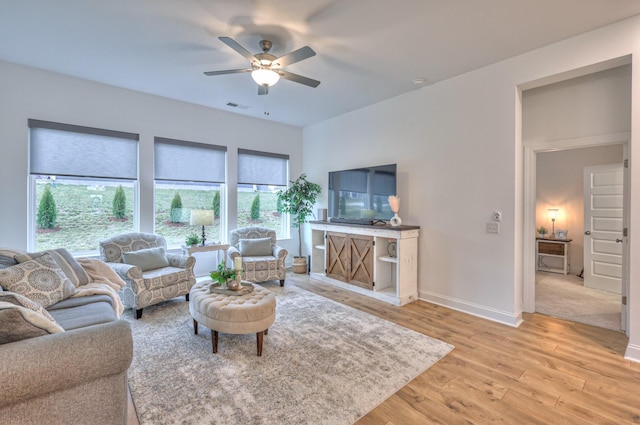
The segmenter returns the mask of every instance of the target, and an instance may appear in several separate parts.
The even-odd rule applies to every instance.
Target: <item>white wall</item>
[[[327,171],[352,166],[397,162],[400,173],[398,190],[401,201],[400,214],[404,223],[422,226],[419,249],[419,289],[421,298],[516,326],[521,321],[524,259],[523,254],[523,150],[520,123],[520,87],[547,77],[632,54],[632,80],[640,85],[638,61],[640,34],[640,18],[636,17],[451,79],[305,128],[304,133],[304,167],[312,181],[320,182],[325,190],[322,199],[326,203]],[[640,238],[630,239],[631,272],[631,313],[630,344],[626,355],[640,360],[640,289]],[[632,122],[631,173],[632,190],[640,185],[640,160],[640,140],[636,135],[640,117],[637,113]],[[494,208],[504,211],[500,235],[485,233],[485,224]],[[634,189],[631,201],[631,228],[640,228],[640,190]],[[640,94],[633,92],[632,110],[640,110]]]
[[[583,182],[584,168],[588,166],[618,163],[623,163],[623,145],[618,145],[605,146],[538,153],[536,163],[537,188],[536,207],[536,228],[543,225],[551,232],[552,224],[548,215],[548,208],[559,208],[558,215],[555,224],[555,230],[561,229],[568,230],[568,236],[572,241],[569,246],[570,261],[570,273],[577,274],[582,270],[584,263],[584,186]]]
[[[0,62],[0,195],[3,204],[0,210],[0,246],[27,249],[28,136],[27,122],[29,118],[135,133],[140,135],[139,153],[140,161],[139,176],[140,198],[140,231],[153,232],[153,137],[158,136],[228,146],[229,228],[235,228],[237,168],[237,148],[242,148],[289,154],[291,175],[299,175],[301,171],[302,145],[302,129],[177,101],[5,62]],[[280,243],[292,252],[297,248],[297,238]]]

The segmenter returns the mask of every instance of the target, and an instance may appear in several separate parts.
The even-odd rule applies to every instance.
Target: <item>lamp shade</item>
[[[551,220],[555,220],[557,218],[557,214],[559,210],[556,208],[551,208],[549,209],[548,210],[549,216]]]
[[[192,209],[191,212],[190,221],[190,225],[197,225],[206,226],[214,224],[214,210],[204,210]]]
[[[265,85],[270,87],[276,84],[280,80],[280,75],[274,71],[266,69],[258,69],[251,72],[251,75],[255,82],[263,87]]]

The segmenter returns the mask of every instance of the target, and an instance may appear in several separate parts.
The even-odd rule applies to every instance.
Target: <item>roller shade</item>
[[[226,147],[157,137],[154,141],[155,169],[155,180],[221,183],[225,183]]]
[[[287,186],[288,182],[288,165],[289,155],[278,154],[239,149],[238,152],[238,184],[245,184]]]
[[[138,135],[136,134],[79,126],[36,120],[28,120],[30,131],[30,147],[29,168],[31,174],[44,175],[111,178],[137,180],[138,148]]]

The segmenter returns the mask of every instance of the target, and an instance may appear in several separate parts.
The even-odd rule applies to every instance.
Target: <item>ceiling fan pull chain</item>
[[[264,114],[265,116],[269,116],[270,114],[269,110],[268,101],[266,97],[265,97]]]

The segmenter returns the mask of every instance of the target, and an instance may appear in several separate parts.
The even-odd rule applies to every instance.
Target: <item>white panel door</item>
[[[599,165],[584,168],[584,224],[585,228],[584,247],[584,286],[621,294],[622,260],[623,199],[623,189],[624,185],[622,164]]]

